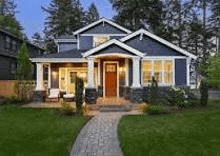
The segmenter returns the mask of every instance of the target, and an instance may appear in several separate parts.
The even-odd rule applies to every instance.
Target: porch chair
[[[48,99],[50,99],[50,103],[52,99],[57,99],[59,103],[60,95],[60,90],[58,89],[50,89],[50,94],[48,95]]]
[[[67,93],[63,95],[63,100],[69,102],[70,102],[74,101],[75,97],[75,94],[71,94],[67,92]]]

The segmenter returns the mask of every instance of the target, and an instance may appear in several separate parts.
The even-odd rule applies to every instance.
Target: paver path
[[[71,151],[70,156],[123,156],[123,155],[120,149],[118,141],[117,128],[118,123],[120,118],[125,114],[128,114],[125,112],[113,112],[109,113],[100,113],[98,114],[85,125],[78,136],[75,142]]]

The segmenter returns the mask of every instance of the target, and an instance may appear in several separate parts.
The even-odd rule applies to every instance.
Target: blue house
[[[74,32],[73,35],[64,35],[55,40],[58,46],[58,50],[57,53],[31,58],[32,62],[36,62],[37,66],[37,79],[36,96],[40,98],[47,89],[43,87],[43,67],[47,65],[49,74],[48,79],[48,88],[53,89],[59,89],[61,94],[75,94],[75,80],[76,76],[82,77],[85,82],[85,93],[86,103],[91,104],[96,103],[97,98],[119,97],[123,97],[135,103],[141,102],[145,93],[145,88],[149,86],[153,75],[156,79],[159,87],[167,87],[177,85],[181,85],[190,86],[190,63],[192,59],[196,59],[196,56],[149,32],[143,29],[133,32],[105,18],[103,18],[95,22]]]

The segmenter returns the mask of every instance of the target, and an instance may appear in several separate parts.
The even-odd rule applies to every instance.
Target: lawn
[[[72,117],[59,117],[54,114],[54,110],[50,109],[36,109],[13,107],[0,107],[0,156],[63,156],[67,155],[71,148],[74,140],[82,127],[86,123],[87,119],[80,117],[70,118]]]
[[[145,115],[141,116],[125,116],[120,120],[118,128],[120,145],[125,156],[130,156],[160,156],[172,156],[174,155],[179,156],[183,155],[192,156],[204,156],[202,155],[219,156],[220,154],[220,107],[218,107],[208,111],[204,110],[189,112],[184,112],[173,113],[168,115],[152,116]],[[212,102],[212,105],[216,105],[216,102]],[[220,102],[217,103],[220,105]]]

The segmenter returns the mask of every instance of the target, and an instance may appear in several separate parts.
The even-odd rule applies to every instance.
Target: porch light
[[[57,72],[53,71],[52,74],[53,76],[57,76]]]

